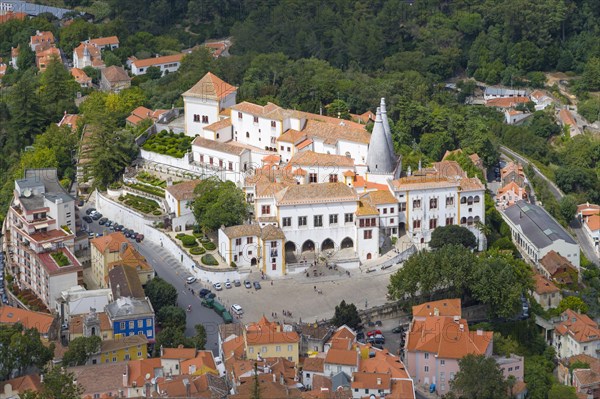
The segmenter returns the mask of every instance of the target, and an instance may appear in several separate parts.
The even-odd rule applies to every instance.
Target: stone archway
[[[343,239],[341,243],[341,249],[351,248],[355,247],[354,246],[353,240],[349,237],[347,237]]]
[[[335,245],[334,241],[332,239],[328,238],[324,240],[321,245],[321,251],[331,250],[334,249]]]
[[[289,252],[295,253],[297,249],[296,245],[295,243],[291,241],[287,241],[285,244],[285,251],[286,253]]]
[[[256,266],[257,264],[257,259],[258,258],[254,257],[251,260],[251,266]]]
[[[302,252],[310,251],[314,251],[315,249],[315,243],[311,240],[307,240],[303,243],[302,248]]]

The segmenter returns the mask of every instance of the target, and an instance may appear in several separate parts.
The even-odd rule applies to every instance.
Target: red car
[[[367,336],[370,337],[377,335],[382,335],[382,334],[381,330],[372,330],[367,333]]]

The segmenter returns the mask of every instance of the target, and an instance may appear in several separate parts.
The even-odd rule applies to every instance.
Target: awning
[[[44,243],[43,242],[42,247],[47,250],[52,248],[53,246],[53,244],[51,243]]]
[[[35,225],[34,228],[37,229],[41,229],[46,228],[48,227],[48,223],[41,223],[43,224]]]

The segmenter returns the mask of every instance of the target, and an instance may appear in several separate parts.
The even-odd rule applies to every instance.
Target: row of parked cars
[[[4,282],[4,269],[5,265],[4,260],[4,253],[0,251],[0,295],[2,298],[2,303],[7,304],[8,304],[8,299],[7,295],[5,291]]]
[[[213,284],[213,288],[217,291],[223,290],[223,288],[228,289],[235,287],[240,287],[242,284],[240,280],[237,279],[232,282],[228,280],[224,283],[217,282]],[[249,280],[245,280],[243,284],[244,284],[245,288],[251,289],[253,286],[255,290],[259,290],[262,288],[259,282],[255,281],[251,283]],[[198,281],[196,277],[191,276],[186,279],[186,284],[192,284]]]
[[[82,218],[86,223],[90,224],[94,222],[94,221],[98,221],[98,225],[103,226],[108,229],[112,231],[118,232],[122,232],[126,237],[136,240],[136,242],[140,242],[144,240],[144,235],[136,232],[132,229],[125,228],[124,226],[110,220],[93,208],[91,208],[86,210],[86,215]],[[95,234],[89,231],[90,238],[95,236],[97,237],[103,235],[100,233]]]

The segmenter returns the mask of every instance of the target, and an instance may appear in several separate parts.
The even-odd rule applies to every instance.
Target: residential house
[[[153,111],[143,106],[139,106],[131,112],[130,116],[126,117],[126,124],[129,126],[138,126],[142,121],[146,120],[150,120],[154,122],[159,121],[163,115],[164,115],[169,111],[160,109],[155,111]]]
[[[30,37],[30,46],[31,50],[37,53],[39,48],[46,49],[52,47],[55,43],[55,37],[51,31],[41,31],[37,30],[35,35]]]
[[[60,50],[55,47],[51,47],[46,49],[42,50],[36,52],[36,65],[40,72],[44,72],[51,61],[61,62],[61,57]]]
[[[555,251],[551,250],[540,260],[538,270],[546,277],[559,284],[564,285],[576,284],[579,280],[578,274],[579,270],[566,258]]]
[[[129,337],[137,335],[145,335],[150,343],[153,343],[155,339],[155,318],[154,311],[150,302],[147,298],[143,299],[125,298],[121,297],[116,299],[105,307],[106,312],[112,325],[115,339]]]
[[[324,358],[318,357],[310,357],[305,359],[302,365],[302,383],[307,390],[311,390],[313,387],[313,381],[316,376],[326,376],[324,365]]]
[[[515,204],[505,209],[501,214],[503,218],[509,226],[511,230],[512,241],[519,248],[537,265],[544,256],[551,251],[559,253],[568,260],[577,268],[579,268],[580,262],[580,249],[578,244],[568,232],[553,218],[542,207],[522,201],[517,201]]]
[[[600,361],[597,357],[584,354],[580,354],[568,358],[562,359],[558,364],[557,370],[559,382],[565,385],[576,387],[575,388],[580,397],[589,397],[596,398],[600,397]]]
[[[88,88],[92,87],[92,80],[82,69],[75,67],[70,69],[70,71],[76,82],[83,88]]]
[[[227,49],[227,43],[225,42],[206,42],[204,45],[212,54],[214,58],[219,58]]]
[[[106,67],[102,59],[101,49],[94,45],[88,42],[81,42],[80,45],[73,49],[73,64],[74,68],[82,69],[89,66],[97,69],[101,69]]]
[[[535,110],[537,111],[542,110],[546,108],[550,105],[551,105],[553,101],[552,99],[546,91],[542,90],[535,90],[530,94],[530,98],[535,104]]]
[[[11,47],[11,59],[10,64],[14,69],[18,69],[18,67],[17,63],[20,51],[20,45],[17,45],[17,47]]]
[[[235,263],[240,266],[256,266],[266,275],[278,276],[286,274],[286,268],[284,252],[284,248],[286,237],[281,229],[272,224],[268,224],[261,228],[259,224],[245,225],[233,226],[219,229],[219,252],[227,264]]]
[[[165,200],[169,210],[169,213],[173,215],[172,220],[172,226],[174,231],[185,230],[187,226],[193,225],[196,222],[192,210],[191,205],[195,197],[194,190],[201,180],[191,180],[189,181],[167,186],[165,190]]]
[[[550,280],[546,277],[536,273],[534,276],[535,285],[534,289],[532,293],[533,298],[541,305],[544,310],[557,307],[562,299],[562,296],[559,288]]]
[[[110,36],[108,37],[103,37],[92,39],[87,40],[86,43],[90,44],[102,50],[114,50],[119,48],[119,40],[117,36]]]
[[[524,96],[520,96],[518,97],[494,98],[486,101],[485,105],[488,107],[492,107],[502,111],[506,109],[511,109],[519,106],[520,105],[524,105],[531,101],[529,98]]]
[[[110,270],[108,274],[108,282],[113,298],[129,297],[132,298],[141,299],[145,298],[145,293],[140,280],[137,270],[133,267],[122,265],[117,265]]]
[[[484,93],[484,100],[489,100],[499,98],[507,98],[524,97],[528,96],[527,90],[523,89],[515,89],[503,87],[495,86],[486,86]]]
[[[100,90],[105,91],[119,92],[130,87],[131,85],[131,79],[127,73],[122,67],[115,66],[111,66],[101,70]]]
[[[503,187],[507,186],[508,184],[512,182],[516,183],[519,187],[524,187],[527,181],[524,171],[523,167],[520,163],[516,163],[512,161],[506,164],[504,168],[501,169],[501,183]]]
[[[73,197],[60,185],[56,169],[26,169],[23,179],[16,180],[12,201],[4,225],[4,248],[7,254],[7,266],[20,288],[31,290],[49,310],[58,311],[57,300],[61,292],[71,287],[83,284],[83,271],[81,265],[73,253],[75,245],[75,202]]]
[[[160,69],[162,75],[168,73],[177,71],[181,65],[181,61],[186,54],[181,53],[181,54],[162,56],[140,60],[136,59],[131,64],[131,71],[134,76],[142,75],[146,74],[149,67],[156,67]]]
[[[583,230],[597,252],[600,254],[600,205],[592,204],[587,203],[578,205],[577,212],[577,216],[583,226]]]
[[[154,277],[154,271],[142,255],[138,252],[121,232],[116,232],[104,236],[95,238],[90,241],[91,245],[91,261],[92,271],[91,276],[93,285],[103,288],[108,288],[108,272],[114,267],[120,265],[134,268],[138,273],[141,283],[144,285]]]
[[[45,313],[32,311],[6,305],[0,306],[0,325],[13,325],[18,323],[22,325],[26,328],[35,328],[39,333],[42,339],[47,340],[52,340],[56,338],[58,330],[58,320],[52,315]]]
[[[131,360],[127,362],[123,376],[124,396],[128,398],[131,397],[142,397],[146,395],[146,388],[152,381],[164,376],[164,373],[160,358],[150,358],[148,359],[143,359]]]
[[[300,353],[303,355],[312,355],[324,351],[324,345],[330,338],[332,334],[331,328],[325,326],[321,326],[316,323],[303,323],[297,326],[297,331],[299,334],[301,339],[300,348]]]
[[[597,323],[584,314],[580,314],[570,309],[566,309],[561,315],[560,320],[555,325],[553,336],[553,345],[556,351],[556,355],[560,359],[568,358],[575,355],[586,354],[595,358],[597,357],[597,352],[600,348],[600,330]]]
[[[107,314],[102,311],[98,313],[95,308],[90,308],[86,314],[75,315],[70,317],[69,322],[69,334],[68,338],[71,342],[74,338],[82,337],[98,336],[104,341],[114,339],[113,328]]]
[[[102,341],[99,353],[91,355],[88,361],[88,364],[100,364],[122,362],[131,360],[146,359],[148,355],[148,351],[147,350],[149,341],[145,335],[134,335],[136,336],[121,337]]]
[[[228,387],[223,379],[212,374],[204,374],[199,376],[185,375],[170,377],[160,377],[156,379],[156,393],[162,397],[173,398],[224,398],[228,397]],[[269,398],[265,395],[261,390],[261,397]]]
[[[328,375],[334,374],[342,372],[349,376],[358,370],[360,358],[360,351],[355,344],[350,340],[337,340],[328,351],[327,349],[324,360],[324,372]]]
[[[83,398],[89,398],[112,397],[117,398],[125,396],[126,388],[124,377],[125,368],[123,363],[110,362],[93,365],[87,365],[67,368],[67,371],[74,374],[74,379],[83,389],[81,396]]]
[[[29,374],[24,376],[10,379],[0,382],[0,399],[20,399],[21,395],[28,393],[39,393],[42,389],[42,382],[39,374]]]
[[[370,122],[374,122],[376,117],[376,114],[369,110],[360,115],[356,114],[350,114],[352,118],[354,121],[365,125],[369,123]]]
[[[376,209],[377,209],[379,216],[379,223],[380,235],[384,235],[390,237],[399,237],[398,222],[398,202],[395,196],[388,190],[374,190],[366,193],[361,196],[361,202],[365,202]]]
[[[7,70],[7,65],[1,62],[1,58],[0,60],[0,78],[1,78],[6,74]]]
[[[406,336],[405,353],[405,363],[410,374],[416,383],[427,389],[434,389],[440,395],[446,394],[450,389],[450,382],[459,370],[459,360],[469,354],[491,356],[493,333],[479,330],[470,332],[467,321],[459,315],[449,316],[436,316],[434,311],[434,315],[412,321]]]
[[[505,124],[512,125],[518,124],[529,118],[532,114],[510,108],[506,108],[508,109],[504,109]],[[498,100],[493,100],[496,101],[500,101]]]
[[[364,347],[360,350],[363,354],[360,361],[359,371],[353,374],[351,383],[352,395],[353,399],[359,399],[376,395],[380,398],[384,396],[401,399],[415,399],[415,390],[413,380],[403,362],[396,356],[385,350]],[[369,352],[367,356],[364,356],[365,350]]]
[[[113,296],[110,289],[87,290],[82,286],[77,285],[61,292],[58,299],[59,307],[58,313],[61,319],[61,324],[68,322],[69,317],[87,314],[91,308],[102,310],[107,304],[113,300]]]
[[[70,128],[73,132],[76,132],[79,126],[78,125],[80,118],[80,116],[76,114],[68,114],[65,112],[62,119],[57,124],[59,127],[66,126]]]
[[[571,137],[573,137],[582,133],[582,131],[579,127],[576,120],[571,112],[566,108],[562,108],[558,113],[558,119],[560,123],[563,127],[567,126],[566,127]]]
[[[161,365],[166,375],[175,375],[186,374],[186,372],[182,370],[182,363],[185,361],[196,358],[197,352],[196,348],[185,348],[181,345],[176,348],[168,348],[160,347],[160,353]]]
[[[528,201],[528,196],[527,192],[523,186],[519,186],[515,181],[512,181],[507,184],[499,189],[496,196],[496,204],[502,209],[514,205],[518,201]]]

